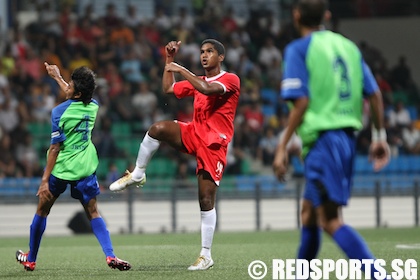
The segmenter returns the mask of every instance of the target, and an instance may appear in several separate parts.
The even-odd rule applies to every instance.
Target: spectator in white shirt
[[[265,42],[264,46],[260,49],[258,56],[258,61],[265,69],[269,68],[272,63],[273,60],[277,60],[279,62],[283,61],[282,60],[282,55],[280,50],[275,46],[274,41],[271,37],[268,37]]]
[[[167,14],[165,12],[163,8],[158,7],[155,13],[155,17],[154,22],[157,28],[161,31],[165,31],[169,30],[172,26],[172,24],[171,20]]]
[[[134,29],[140,24],[142,23],[142,18],[139,16],[138,16],[136,7],[132,5],[128,5],[126,15],[124,19],[125,26],[126,24],[129,28]]]
[[[410,154],[420,154],[420,132],[415,126],[415,121],[414,121],[412,122],[411,122],[410,126],[406,127],[402,130],[402,134],[403,144],[406,151]]]
[[[188,11],[185,6],[181,6],[180,8],[179,6],[178,14],[174,16],[173,15],[172,21],[174,26],[180,25],[183,28],[190,31],[194,29],[194,22],[195,24],[194,18]]]
[[[409,126],[412,120],[411,119],[410,114],[408,110],[404,105],[403,102],[400,101],[396,104],[394,109],[390,111],[388,116],[389,118],[390,125],[395,127],[405,127]]]

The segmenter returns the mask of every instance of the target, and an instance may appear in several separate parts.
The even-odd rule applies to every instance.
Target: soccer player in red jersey
[[[184,67],[174,62],[175,56],[178,52],[181,45],[180,41],[171,41],[165,46],[166,58],[166,63],[163,75],[163,92],[167,94],[173,94],[178,98],[194,96],[194,109],[193,120],[188,123],[173,121],[159,121],[150,127],[141,144],[136,162],[136,166],[132,172],[128,172],[121,178],[110,185],[110,191],[120,191],[130,186],[142,186],[146,181],[145,169],[148,163],[162,141],[181,151],[195,156],[197,160],[197,166],[196,171],[198,182],[199,201],[201,213],[201,229],[202,249],[196,262],[187,269],[192,270],[205,270],[213,266],[213,261],[211,257],[211,247],[216,224],[215,198],[217,189],[221,180],[226,163],[227,147],[232,138],[234,131],[234,119],[240,93],[240,78],[235,74],[226,72],[221,69],[221,65],[225,57],[225,48],[219,41],[212,39],[207,39],[202,42],[200,60],[206,76],[197,76]],[[180,73],[186,80],[176,82],[174,73]]]

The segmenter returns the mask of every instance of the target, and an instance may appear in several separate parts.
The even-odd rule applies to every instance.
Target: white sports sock
[[[141,179],[143,176],[145,172],[147,165],[155,152],[156,152],[160,145],[160,141],[157,140],[149,136],[149,133],[147,132],[140,146],[138,154],[136,161],[136,166],[133,171],[131,176],[135,179]]]
[[[201,211],[201,230],[202,248],[200,254],[206,257],[211,258],[211,248],[214,234],[215,230],[217,217],[215,208],[211,209],[213,210],[205,211]]]

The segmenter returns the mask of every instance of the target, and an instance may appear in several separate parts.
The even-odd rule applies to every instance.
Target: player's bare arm
[[[383,121],[384,117],[382,95],[379,91],[374,94],[370,96],[370,103],[372,110],[372,115],[374,126],[372,130],[372,138],[371,145],[369,149],[369,159],[372,163],[375,171],[379,171],[389,163],[390,157],[390,149],[388,143]]]
[[[220,94],[224,94],[224,90],[223,86],[218,83],[209,83],[203,79],[199,77],[198,77],[193,73],[184,67],[174,62],[165,65],[165,72],[179,73],[180,74],[193,85],[193,87],[203,94],[208,95]]]
[[[59,85],[62,91],[63,90],[65,92],[68,90],[69,86],[69,85],[62,77],[59,69],[57,65],[50,65],[46,62],[44,62],[47,72],[51,78],[53,78]]]
[[[174,72],[166,71],[166,67],[165,66],[165,71],[163,72],[162,83],[162,87],[163,93],[168,94],[173,94],[173,87],[172,87],[175,82]],[[181,43],[181,41],[170,41],[165,47],[166,59],[165,64],[167,65],[173,62],[177,53],[178,53]]]
[[[382,96],[382,92],[378,91],[369,97],[370,105],[372,109],[372,114],[373,122],[375,126],[375,128],[379,130],[380,129],[384,128],[384,114]]]
[[[60,151],[60,143],[56,143],[58,144],[51,144],[48,153],[47,161],[45,169],[42,177],[40,186],[36,195],[41,197],[39,198],[44,198],[48,200],[52,198],[52,194],[49,190],[48,182],[52,171],[56,163],[57,158]]]
[[[307,97],[303,97],[305,98],[300,98],[294,101],[294,105],[291,111],[290,110],[288,125],[285,129],[286,129],[284,136],[278,145],[273,163],[273,169],[275,174],[279,180],[284,181],[284,177],[287,171],[288,161],[287,143],[288,143],[294,132],[301,122],[309,101]]]

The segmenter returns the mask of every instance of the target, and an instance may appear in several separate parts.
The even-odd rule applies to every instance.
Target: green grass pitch
[[[149,280],[160,279],[177,279],[181,280],[202,279],[232,280],[239,279],[251,279],[248,275],[248,265],[254,260],[261,260],[268,264],[268,275],[263,279],[272,279],[270,271],[272,259],[286,259],[295,258],[296,252],[298,246],[299,232],[295,230],[287,231],[252,232],[230,233],[216,233],[212,253],[215,264],[213,268],[207,271],[191,272],[185,269],[197,258],[200,248],[200,233],[165,234],[111,235],[116,256],[129,261],[133,268],[129,271],[112,270],[107,267],[103,253],[97,241],[93,235],[84,235],[65,237],[49,237],[47,228],[38,256],[36,269],[32,272],[25,271],[21,265],[15,261],[15,253],[16,249],[28,250],[28,238],[0,238],[0,279],[7,279],[145,279]],[[385,259],[388,263],[393,259],[414,259],[420,264],[420,228],[383,228],[358,230],[368,243],[377,258]],[[319,258],[339,259],[345,257],[328,236],[324,235]],[[404,250],[401,245],[408,245]]]

